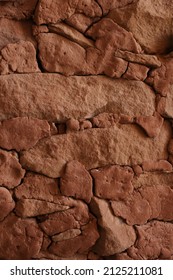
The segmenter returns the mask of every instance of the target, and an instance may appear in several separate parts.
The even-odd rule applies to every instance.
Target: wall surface
[[[0,259],[123,259],[127,260],[146,259],[173,259],[173,135],[172,130],[173,108],[173,20],[173,1],[169,0],[13,0],[2,0],[0,4]]]

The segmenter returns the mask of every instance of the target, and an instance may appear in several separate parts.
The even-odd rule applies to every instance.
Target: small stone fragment
[[[84,165],[77,161],[71,161],[67,163],[64,173],[61,178],[60,183],[60,188],[62,195],[69,196],[86,201],[88,203],[90,202],[92,195],[92,179],[88,171],[86,170]]]
[[[111,199],[115,200],[124,198],[126,197],[133,192],[133,184],[132,186],[133,173],[132,169],[129,167],[122,167],[114,165],[112,166],[106,167],[98,169],[95,169],[91,170],[91,173],[94,178],[95,182],[95,195],[101,198],[106,199]]]
[[[24,176],[25,174],[25,170],[23,169],[22,168],[16,156],[11,152],[7,152],[0,149],[0,186],[4,186],[10,189],[14,188],[15,187],[20,184],[21,180]]]
[[[35,145],[42,138],[50,136],[50,127],[49,123],[45,120],[40,120],[35,118],[21,117],[16,117],[18,118],[14,118],[0,122],[0,147],[1,147],[8,150],[15,149],[16,151],[27,150]]]
[[[70,119],[66,122],[67,132],[72,131],[79,131],[80,129],[80,124],[78,120],[76,119],[70,118],[72,119]]]
[[[135,122],[140,125],[145,131],[149,137],[153,138],[157,137],[160,132],[161,128],[163,124],[164,120],[159,114],[155,112],[153,116],[144,117],[142,116],[136,117]]]
[[[88,120],[81,120],[79,121],[80,123],[80,129],[81,131],[85,129],[89,129],[92,128],[92,123]]]
[[[40,250],[42,245],[43,235],[42,231],[39,228],[35,220],[33,219],[23,219],[19,218],[13,214],[8,215],[0,224],[0,259],[9,260],[24,260],[31,259],[38,254]]]
[[[92,123],[94,127],[103,128],[110,127],[116,125],[119,120],[119,118],[118,114],[108,113],[102,113],[98,115],[91,119]]]
[[[6,216],[14,209],[15,205],[15,203],[10,193],[6,188],[0,187],[0,222],[3,221]]]

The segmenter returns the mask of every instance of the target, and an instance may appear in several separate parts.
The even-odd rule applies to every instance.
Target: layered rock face
[[[0,259],[35,259],[74,260],[83,259],[146,260],[173,259],[173,135],[172,131],[173,119],[173,54],[172,31],[173,17],[171,0],[113,0],[73,0],[35,0],[29,1],[23,0],[11,1],[0,1]]]

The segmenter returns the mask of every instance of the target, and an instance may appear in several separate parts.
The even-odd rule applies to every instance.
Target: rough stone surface
[[[135,63],[129,63],[128,68],[126,72],[123,76],[123,78],[128,79],[143,81],[147,78],[147,74],[149,70],[149,68],[143,65],[142,65]]]
[[[131,168],[127,167],[121,167],[114,165],[116,166],[111,166],[99,169],[95,169],[91,170],[91,173],[94,178],[95,186],[95,195],[98,197],[105,199],[122,199],[128,196],[133,191],[133,187],[131,182],[133,177],[133,172]]]
[[[1,208],[0,213],[0,222],[3,221],[6,216],[14,209],[15,205],[15,203],[10,193],[6,188],[0,187],[0,210]]]
[[[93,198],[90,206],[93,212],[96,216],[98,220],[98,224],[100,227],[100,237],[97,241],[95,245],[93,250],[98,254],[105,256],[113,255],[113,254],[121,252],[132,246],[134,244],[136,237],[133,227],[129,226],[122,221],[122,220],[117,217],[113,216],[113,215],[107,201],[96,198]]]
[[[153,161],[149,160],[151,161],[144,161],[142,165],[143,170],[146,171],[160,171],[171,172],[172,170],[172,166],[169,162],[165,160]]]
[[[68,163],[67,163],[64,174],[61,178],[60,185],[60,190],[62,194],[63,195],[67,196],[71,196],[77,199],[81,199],[89,203],[91,199],[92,195],[92,179],[90,175],[83,165],[80,162],[76,161],[72,161]]]
[[[9,150],[14,149],[18,151],[22,150],[26,150],[32,147],[42,138],[50,136],[50,127],[47,121],[41,120],[35,118],[21,117],[17,117],[19,118],[14,118],[9,120],[5,120],[0,123],[0,147]]]
[[[71,118],[79,119],[80,118],[89,118],[103,112],[116,113],[121,113],[129,115],[141,115],[148,116],[153,114],[155,110],[155,95],[151,89],[142,82],[136,81],[114,80],[102,76],[94,77],[69,77],[67,78],[60,75],[50,74],[44,74],[14,75],[0,77],[0,120],[20,116],[35,117],[41,119],[45,119],[49,121],[57,121],[61,122]],[[126,101],[126,107],[123,102],[124,97]],[[46,97],[49,91],[49,98]]]
[[[134,38],[138,41],[145,51],[147,53],[155,54],[156,53],[166,53],[171,49],[172,45],[170,39],[172,35],[172,16],[173,14],[172,9],[173,5],[172,1],[168,0],[167,1],[161,0],[157,1],[157,0],[141,0],[135,1],[130,5],[123,8],[114,9],[109,13],[108,17],[114,20],[114,21],[133,33]]]
[[[138,177],[134,177],[132,183],[135,189],[137,189],[146,186],[160,186],[160,185],[164,186],[168,186],[172,188],[173,188],[173,173],[171,172],[168,173],[164,172],[147,172],[142,174]]]
[[[20,159],[22,166],[30,170],[41,173],[54,178],[61,176],[66,163],[71,160],[77,160],[84,164],[87,169],[95,168],[110,164],[129,165],[137,163],[140,164],[145,160],[153,159],[151,160],[167,159],[168,155],[167,151],[167,147],[171,133],[171,129],[168,123],[164,122],[160,135],[154,139],[145,137],[141,130],[140,131],[136,125],[123,125],[119,128],[97,129],[85,130],[82,132],[65,134],[61,135],[53,136],[49,139],[44,139],[28,151],[22,153]],[[132,157],[135,153],[135,159]]]
[[[4,186],[10,189],[14,188],[15,186],[19,185],[23,177],[24,177],[25,171],[21,166],[16,156],[13,152],[7,152],[3,150],[0,149],[0,186]]]
[[[17,260],[15,259],[22,260],[30,259],[39,252],[42,244],[43,234],[39,228],[35,220],[31,219],[26,219],[22,220],[22,219],[17,217],[13,214],[10,214],[5,220],[0,223],[0,259],[11,260]]]
[[[135,227],[139,235],[139,238],[136,243],[132,248],[128,249],[128,255],[133,259],[145,259],[143,260],[151,259],[149,260],[161,258],[169,259],[173,253],[172,249],[173,247],[173,242],[172,238],[173,230],[173,225],[170,223],[161,222],[157,221],[152,221],[144,225]]]

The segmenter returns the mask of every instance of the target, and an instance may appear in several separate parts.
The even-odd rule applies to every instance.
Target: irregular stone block
[[[96,116],[91,120],[94,127],[103,128],[110,127],[116,125],[119,120],[119,118],[118,114],[108,113],[102,113]]]
[[[32,147],[42,138],[50,136],[50,128],[49,123],[45,120],[41,120],[34,118],[22,117],[18,117],[0,122],[0,147],[9,150],[14,149],[17,151],[26,150]]]
[[[151,161],[146,161],[142,163],[142,167],[144,171],[156,171],[171,172],[172,170],[172,166],[169,162],[165,160],[153,161],[149,160]]]
[[[136,189],[147,186],[166,186],[173,187],[173,173],[171,172],[168,173],[164,172],[147,172],[142,174],[138,177],[134,177],[132,183],[135,189]]]
[[[109,167],[105,167],[100,169],[95,169],[91,170],[91,173],[94,178],[94,183],[95,181],[94,188],[95,196],[105,199],[111,199],[115,200],[122,199],[126,197],[133,192],[133,187],[131,182],[133,178],[133,172],[131,168],[130,167],[110,166]]]
[[[100,237],[97,241],[93,249],[93,251],[102,256],[109,256],[123,251],[130,247],[134,244],[136,237],[133,227],[129,226],[125,223],[119,218],[114,216],[112,213],[108,203],[104,200],[99,199],[97,198],[93,198],[90,206],[92,211],[96,216],[98,220],[98,224],[100,227],[99,234],[100,232]]]
[[[89,173],[81,163],[77,161],[71,161],[67,163],[64,174],[62,176],[60,182],[60,188],[61,194],[67,196],[71,196],[77,199],[85,200],[88,204],[90,202],[92,195],[92,179]]]
[[[24,168],[23,170],[15,154],[11,152],[7,152],[0,149],[0,185],[8,188],[11,189],[15,187],[20,184],[21,181],[24,176],[25,172]]]
[[[23,219],[19,218],[13,214],[12,214],[5,218],[6,219],[0,223],[0,259],[11,260],[22,260],[31,259],[40,251],[42,243],[43,238],[43,234],[41,230],[39,228],[35,220],[33,219]]]
[[[137,115],[148,116],[153,115],[155,108],[155,94],[150,88],[142,82],[137,81],[115,80],[101,76],[95,77],[90,76],[82,77],[66,77],[56,74],[45,74],[27,74],[4,76],[0,76],[0,120],[16,117],[28,116],[55,122],[64,122],[71,118],[79,119],[82,118],[90,118],[103,112],[120,114],[120,113],[132,116]],[[46,97],[49,92],[49,98]],[[124,100],[126,100],[125,107],[124,104]]]
[[[15,203],[10,193],[6,188],[0,187],[0,210],[1,208],[0,215],[0,222],[3,221],[6,216],[14,209],[15,205]]]
[[[123,76],[123,78],[128,79],[144,81],[147,77],[147,74],[149,70],[149,68],[143,65],[142,65],[135,63],[131,63],[131,61],[128,65],[127,71],[126,72]]]
[[[123,126],[104,129],[92,129],[81,132],[70,133],[61,135],[53,136],[48,139],[44,139],[28,151],[22,152],[20,159],[22,165],[27,169],[55,178],[61,176],[66,163],[72,160],[77,160],[84,164],[87,170],[88,169],[96,168],[112,164],[124,165],[139,164],[146,160],[152,160],[167,159],[168,156],[167,147],[172,132],[169,123],[165,122],[158,137],[154,139],[147,138],[139,128],[135,125],[121,125]]]

